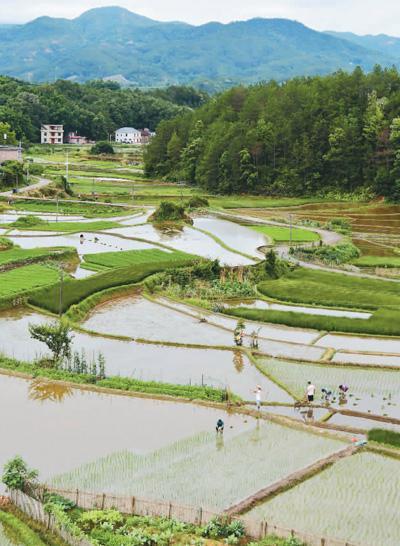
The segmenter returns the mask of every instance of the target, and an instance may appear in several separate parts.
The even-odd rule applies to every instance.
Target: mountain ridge
[[[282,81],[295,76],[321,75],[341,69],[351,70],[358,66],[370,71],[376,63],[387,67],[398,63],[397,55],[392,56],[388,49],[378,49],[336,33],[316,31],[299,22],[282,18],[270,19],[256,18],[228,23],[211,22],[196,26],[175,21],[169,22],[157,21],[115,6],[91,9],[74,19],[40,17],[26,24],[0,28],[0,73],[30,81],[49,81],[55,77],[79,81],[108,78],[118,74],[131,84],[140,87],[191,84],[218,89],[241,83],[248,84],[271,79]]]

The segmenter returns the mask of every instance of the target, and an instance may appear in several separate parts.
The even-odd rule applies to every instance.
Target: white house
[[[55,125],[45,124],[41,126],[41,144],[57,144],[59,145],[63,144],[64,132],[63,125]]]
[[[119,129],[115,133],[115,142],[121,143],[134,144],[142,144],[142,131],[136,129],[131,127],[124,127]]]

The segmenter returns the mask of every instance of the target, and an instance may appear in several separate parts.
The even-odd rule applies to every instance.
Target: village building
[[[82,145],[88,144],[90,143],[88,138],[83,136],[78,135],[76,132],[69,132],[67,138],[67,143],[69,144]]]
[[[41,130],[41,144],[50,144],[59,145],[63,144],[64,136],[64,130],[63,125],[59,125],[45,124],[47,125],[42,125]]]
[[[7,161],[22,161],[22,148],[19,146],[14,146],[0,145],[0,164],[2,164]]]
[[[150,140],[155,134],[147,128],[139,130],[131,127],[125,127],[118,129],[115,133],[115,143],[136,144],[147,144]]]

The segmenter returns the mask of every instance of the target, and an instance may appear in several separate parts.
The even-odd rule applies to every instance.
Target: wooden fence
[[[60,495],[72,501],[82,509],[115,509],[124,514],[131,515],[162,517],[200,526],[206,524],[215,517],[222,515],[216,512],[197,507],[187,506],[171,502],[151,500],[128,496],[119,496],[108,494],[99,494],[78,490],[68,490],[52,488],[46,488],[47,492]],[[309,546],[361,546],[363,545],[327,537],[323,537],[279,526],[264,520],[250,518],[246,516],[231,516],[230,520],[240,520],[244,525],[248,536],[258,541],[269,535],[274,535],[280,538],[296,538]],[[26,513],[24,506],[26,495],[19,494],[16,503]],[[64,535],[65,540],[73,546],[89,546],[87,542],[69,542]]]

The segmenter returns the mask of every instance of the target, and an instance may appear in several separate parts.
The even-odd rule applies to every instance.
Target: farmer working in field
[[[306,390],[306,394],[308,402],[310,403],[314,401],[315,392],[316,388],[312,383],[313,382],[309,381],[308,382]]]

